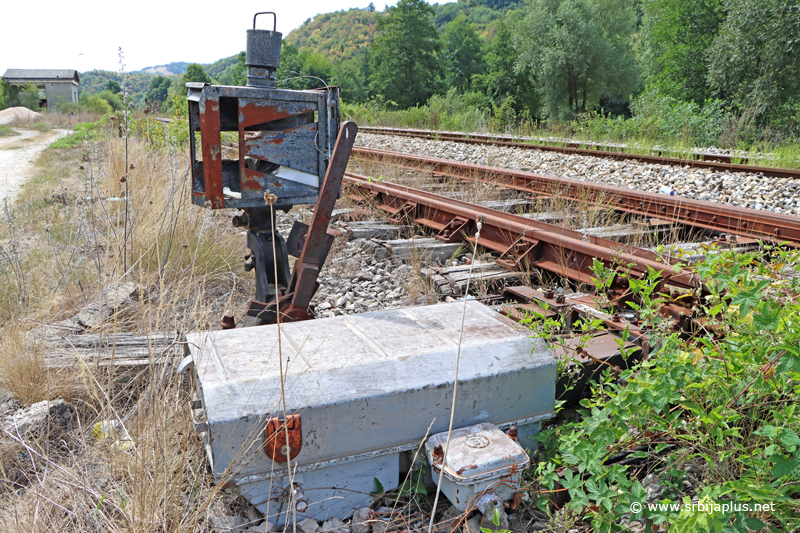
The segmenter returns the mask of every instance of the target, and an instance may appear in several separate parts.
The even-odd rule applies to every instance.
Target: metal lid
[[[529,465],[530,460],[522,447],[492,423],[483,423],[452,431],[449,447],[444,462],[444,475],[454,483],[469,484],[485,479],[506,476],[522,471]],[[425,444],[429,462],[433,466],[433,470],[438,474],[442,460],[434,457],[434,450],[438,444],[445,449],[447,441],[447,432],[432,435]]]

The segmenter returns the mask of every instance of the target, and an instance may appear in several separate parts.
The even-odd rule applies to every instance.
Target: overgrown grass
[[[19,135],[19,132],[6,125],[0,125],[0,137],[6,137]]]
[[[797,296],[800,290],[796,275],[800,268],[800,255],[793,251],[772,250],[743,254],[724,252],[713,254],[694,268],[709,284],[711,295],[697,304],[707,321],[696,323],[697,330],[689,339],[673,330],[672,321],[661,316],[660,308],[669,296],[658,291],[659,276],[652,272],[646,280],[629,279],[639,314],[657,352],[632,370],[607,369],[589,399],[582,401],[581,419],[545,431],[540,437],[546,449],[540,459],[535,480],[540,508],[549,513],[561,508],[578,520],[590,523],[595,531],[612,532],[633,528],[654,531],[668,524],[670,532],[796,531],[800,524],[800,423],[796,403],[800,364]],[[543,330],[544,316],[530,320],[539,335],[552,340],[562,326],[551,320],[549,331]],[[594,320],[587,333],[594,336],[603,327]],[[675,507],[649,508],[647,504],[677,504]]]
[[[0,521],[3,531],[211,531],[209,515],[231,514],[232,498],[221,496],[208,471],[202,443],[191,427],[188,390],[175,374],[175,362],[154,363],[160,354],[153,349],[151,362],[132,372],[98,365],[96,361],[82,359],[78,351],[61,362],[53,359],[47,345],[28,330],[70,318],[108,289],[130,279],[140,286],[140,299],[93,332],[109,337],[119,333],[145,334],[205,329],[217,323],[226,309],[241,315],[252,281],[246,280],[242,262],[245,241],[231,227],[226,215],[191,205],[186,151],[155,131],[118,137],[119,128],[102,120],[78,126],[69,142],[55,144],[37,161],[36,174],[25,186],[17,202],[1,213],[0,239],[0,388],[11,391],[23,404],[66,398],[73,422],[68,427],[52,428],[45,434],[18,435],[0,419]],[[110,421],[129,432],[134,446],[124,450],[112,439],[92,434],[92,428],[99,421]]]

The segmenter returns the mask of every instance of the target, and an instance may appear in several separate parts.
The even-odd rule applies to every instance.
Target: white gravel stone
[[[800,214],[800,180],[767,177],[745,173],[720,172],[709,169],[698,169],[636,162],[636,160],[617,161],[595,157],[499,146],[471,145],[448,141],[438,141],[359,133],[358,144],[365,147],[412,153],[479,164],[490,164],[494,166],[555,175],[560,177],[612,185],[657,193],[661,187],[670,187],[678,196],[790,214]]]

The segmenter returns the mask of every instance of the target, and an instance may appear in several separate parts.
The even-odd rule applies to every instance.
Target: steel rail
[[[633,160],[637,162],[708,169],[723,172],[741,172],[759,174],[771,177],[794,179],[800,178],[800,170],[785,169],[732,163],[731,156],[720,154],[711,154],[701,153],[695,154],[701,159],[687,159],[665,156],[669,151],[655,150],[657,155],[636,154],[607,150],[608,145],[587,142],[565,141],[566,146],[543,145],[517,141],[509,137],[496,136],[481,134],[469,134],[446,132],[435,132],[424,130],[410,130],[389,128],[363,127],[361,131],[367,133],[401,136],[434,140],[441,140],[471,144],[481,144],[547,151],[576,155],[598,157],[616,160]],[[579,147],[593,144],[597,149]]]
[[[793,246],[800,246],[800,217],[785,215],[699,200],[685,198],[542,174],[403,153],[363,148],[353,148],[352,157],[359,160],[393,165],[416,170],[422,170],[451,177],[494,184],[531,193],[608,206],[618,210],[696,227],[757,239],[788,243]]]
[[[615,269],[637,279],[644,279],[651,269],[661,273],[663,282],[674,288],[705,291],[697,274],[679,266],[658,261],[652,252],[633,246],[592,236],[586,236],[574,231],[507,213],[407,187],[385,182],[377,183],[364,176],[347,172],[343,181],[350,186],[349,197],[363,204],[377,207],[391,214],[395,222],[412,221],[438,232],[436,237],[444,242],[475,241],[474,236],[477,219],[482,219],[483,226],[477,244],[501,254],[496,263],[507,268],[525,271],[534,266],[583,284],[592,285],[594,259],[599,260],[608,268]],[[630,293],[625,276],[617,276],[612,288],[619,297]]]

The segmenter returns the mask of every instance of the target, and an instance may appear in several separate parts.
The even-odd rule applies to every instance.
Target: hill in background
[[[353,58],[362,49],[370,45],[375,34],[378,20],[385,13],[374,10],[354,8],[330,13],[320,14],[306,20],[303,24],[284,37],[284,41],[300,49],[309,49],[326,57],[335,63]],[[484,37],[493,35],[492,27],[499,20],[517,20],[523,17],[525,4],[523,0],[457,0],[459,1],[432,5],[435,11],[434,23],[441,32],[445,25],[453,20],[463,11],[471,22],[475,24],[479,33]]]
[[[136,72],[138,72],[150,74],[167,76],[172,75],[181,75],[185,73],[187,68],[190,63],[186,62],[172,62],[165,65],[160,65],[152,67],[147,67]]]

